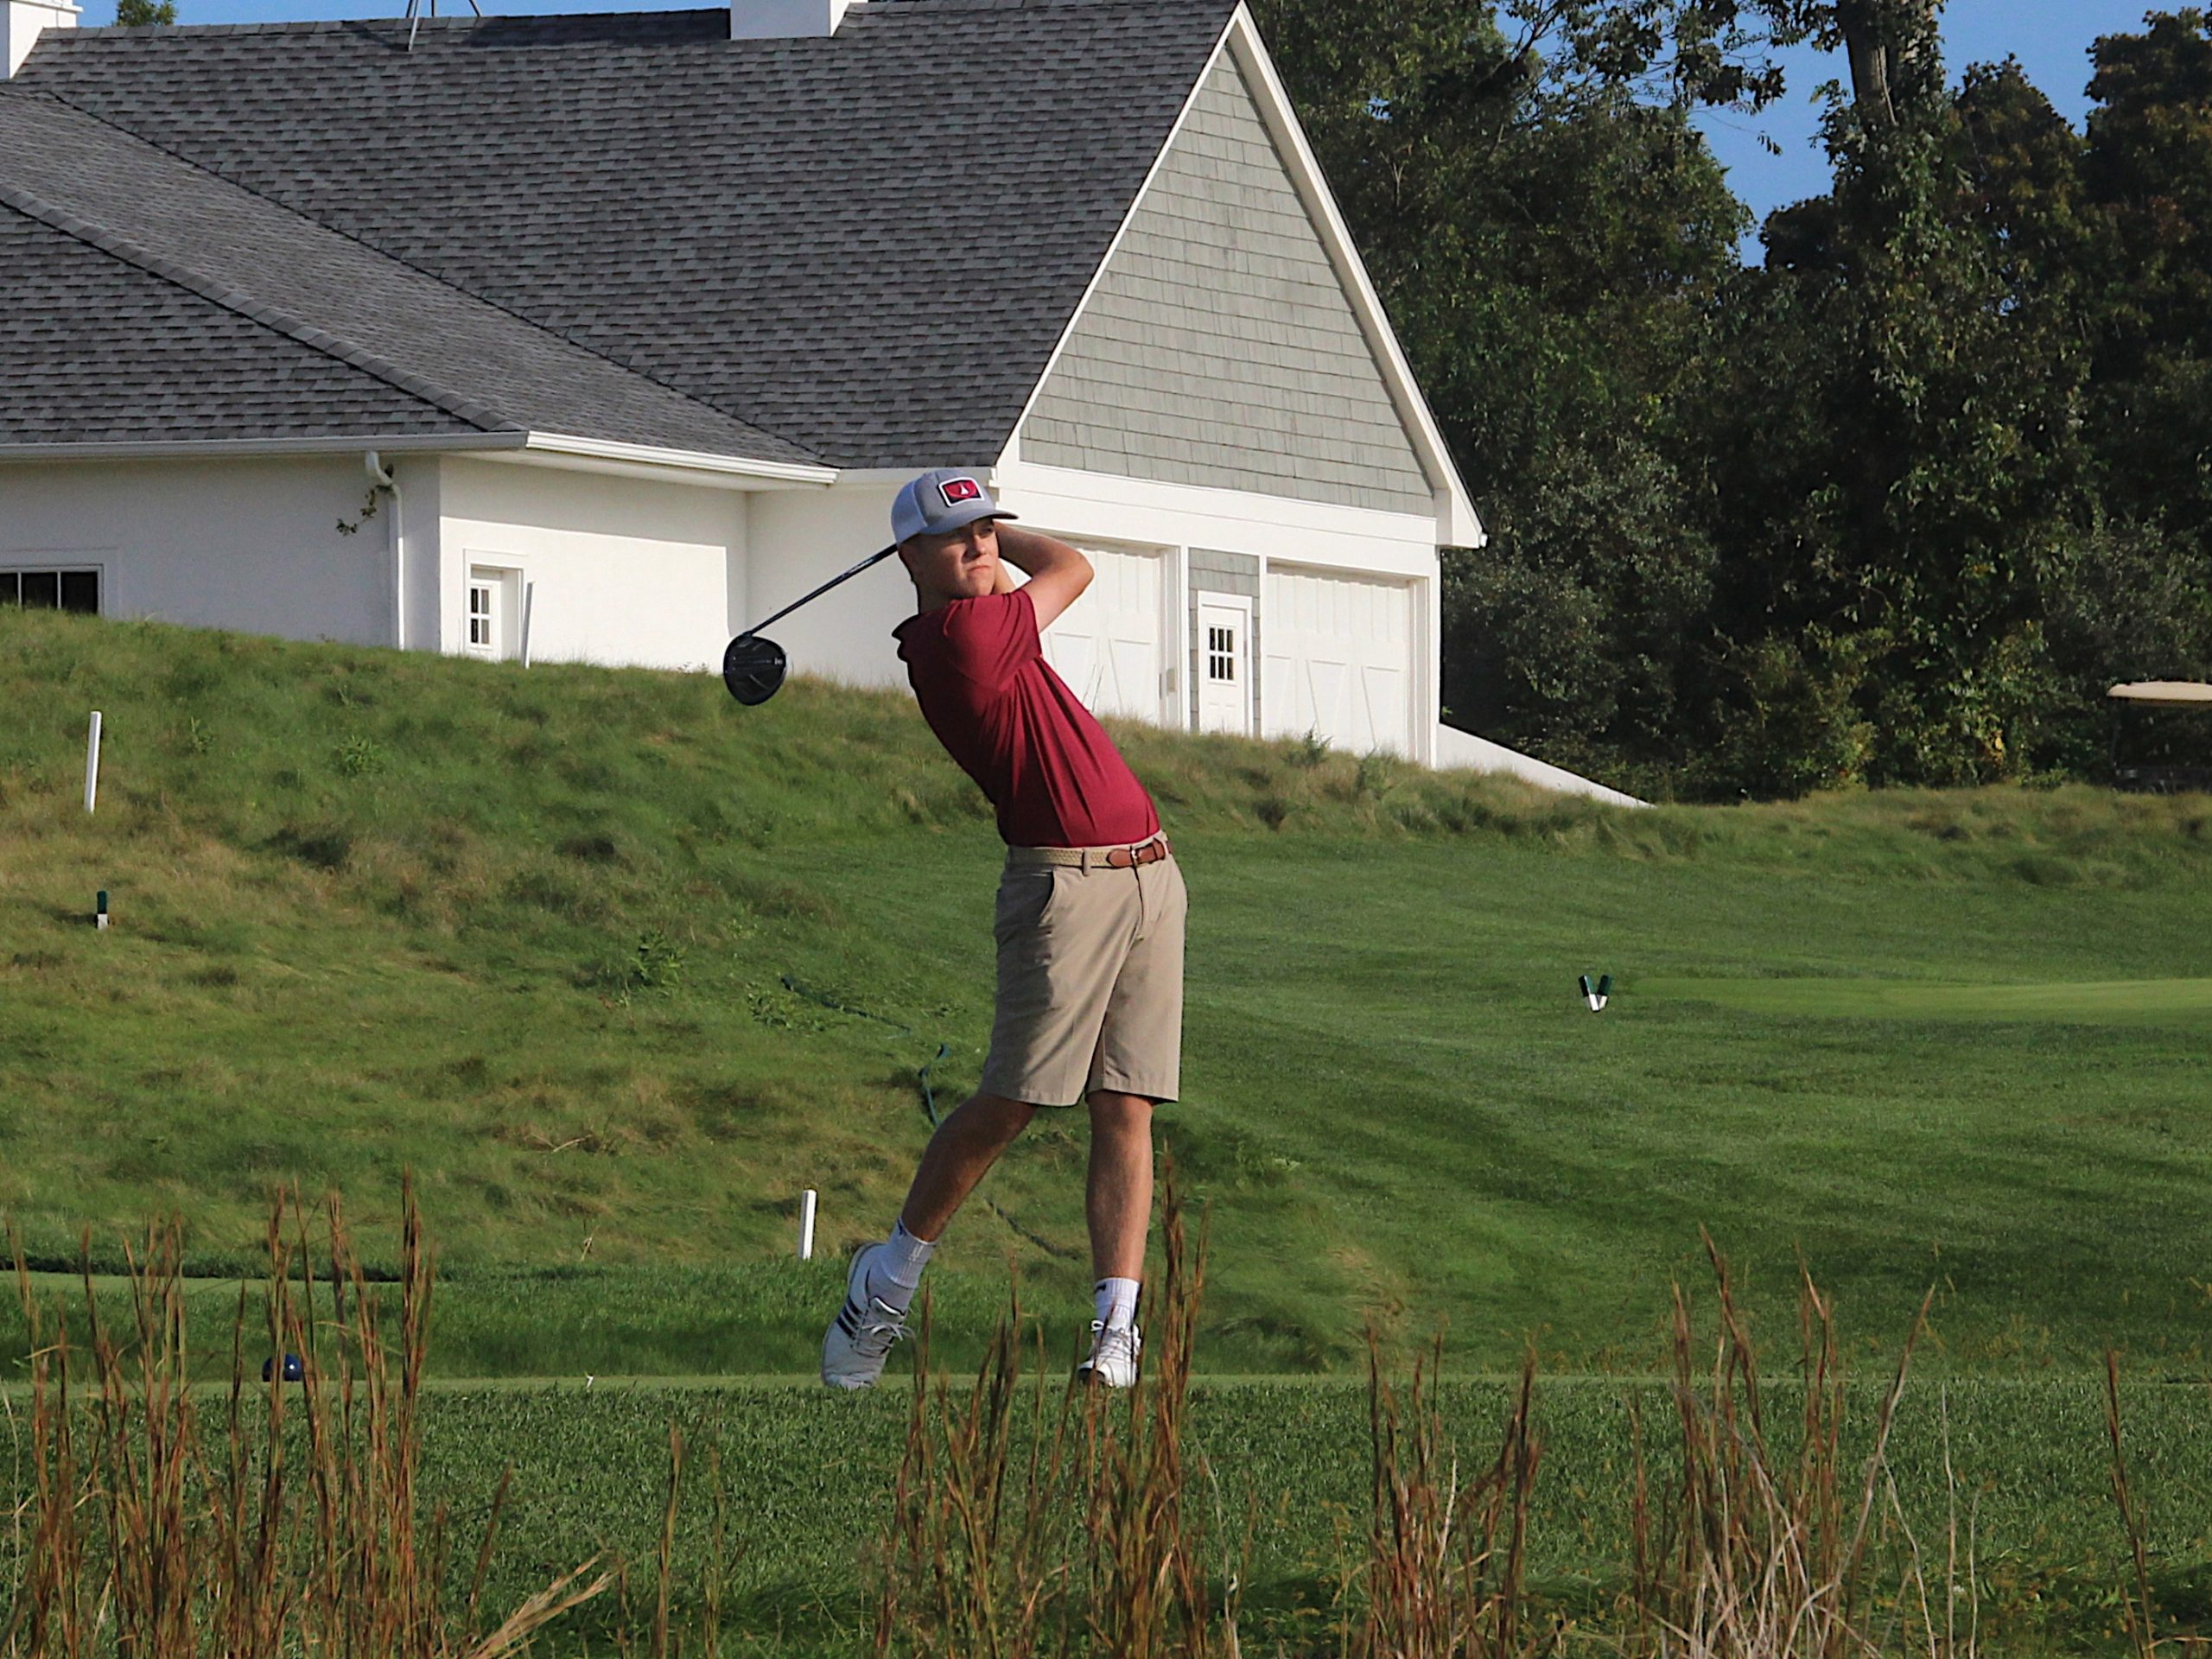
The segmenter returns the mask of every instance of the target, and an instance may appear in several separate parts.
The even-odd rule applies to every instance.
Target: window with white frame
[[[496,629],[496,585],[493,582],[472,578],[467,588],[467,645],[473,652],[496,657],[499,653]]]
[[[32,608],[54,609],[97,615],[101,612],[100,574],[97,569],[78,569],[33,568],[29,569],[0,569],[0,604]]]
[[[1236,678],[1237,657],[1234,628],[1210,625],[1207,630],[1207,677],[1210,681],[1221,683],[1234,683]]]

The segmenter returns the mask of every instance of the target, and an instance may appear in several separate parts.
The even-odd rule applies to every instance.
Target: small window
[[[35,569],[0,572],[0,604],[95,614],[100,613],[100,574],[93,570]]]
[[[494,590],[488,585],[471,582],[468,590],[468,644],[473,650],[492,651],[494,647],[493,605]]]
[[[1234,683],[1236,677],[1236,664],[1234,628],[1209,626],[1207,632],[1207,673],[1209,680],[1216,683]]]

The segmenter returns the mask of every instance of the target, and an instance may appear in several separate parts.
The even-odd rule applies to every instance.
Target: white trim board
[[[1019,463],[992,469],[992,487],[1004,506],[1024,518],[1110,539],[1213,549],[1409,580],[1432,580],[1438,573],[1434,520],[1428,518],[1200,486],[1165,484],[1120,476]]]

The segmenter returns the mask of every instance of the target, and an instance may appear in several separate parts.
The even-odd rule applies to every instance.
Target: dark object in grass
[[[303,1380],[303,1365],[300,1355],[288,1352],[282,1356],[283,1380],[286,1382],[299,1382]],[[276,1363],[275,1357],[265,1358],[262,1370],[262,1380],[266,1382],[270,1380]]]
[[[756,706],[767,701],[783,683],[787,670],[787,658],[781,646],[760,636],[760,631],[897,552],[895,544],[877,551],[737,636],[726,649],[722,677],[734,697],[745,706]]]

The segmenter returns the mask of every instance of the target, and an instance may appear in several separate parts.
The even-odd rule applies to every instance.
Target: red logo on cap
[[[983,497],[982,487],[974,479],[963,477],[943,480],[938,486],[943,499],[948,507],[964,502],[981,500]]]

